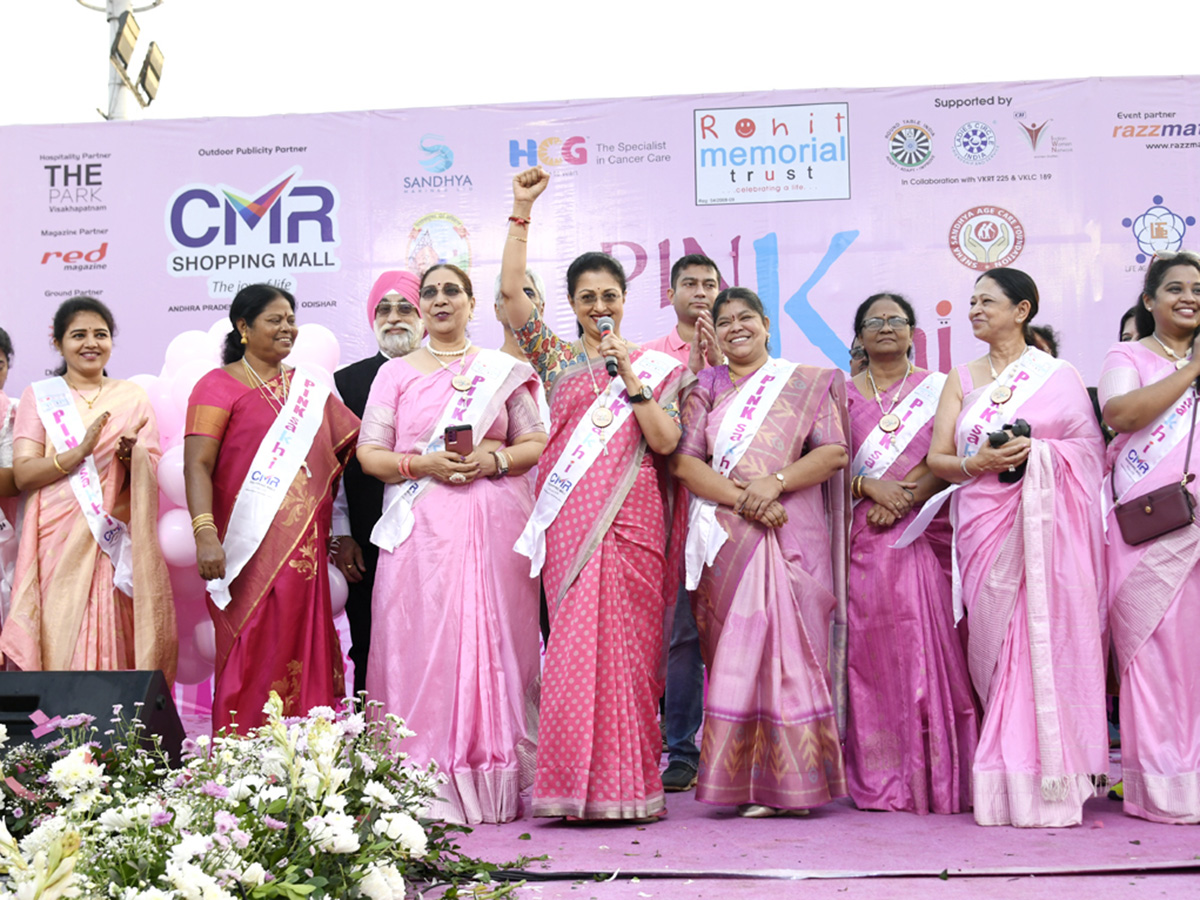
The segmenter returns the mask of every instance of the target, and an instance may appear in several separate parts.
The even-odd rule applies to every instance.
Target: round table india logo
[[[972,121],[964,124],[956,133],[953,145],[954,152],[958,159],[968,164],[979,165],[987,162],[995,156],[997,148],[996,136],[992,128],[982,121]]]
[[[967,210],[955,219],[949,231],[949,246],[956,259],[964,266],[979,271],[1010,265],[1020,254],[1023,249],[1025,240],[1024,228],[1015,215],[1005,209],[998,207],[981,206]]]
[[[406,254],[409,271],[420,274],[432,266],[441,263],[449,263],[469,272],[471,263],[471,254],[468,231],[460,219],[451,214],[438,212],[426,215],[417,220],[410,232]]]
[[[932,159],[932,131],[925,125],[910,122],[894,125],[888,136],[889,158],[896,165],[903,168],[913,170],[921,168]]]

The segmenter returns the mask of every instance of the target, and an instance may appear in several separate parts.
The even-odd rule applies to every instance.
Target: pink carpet
[[[1087,803],[1082,826],[1069,829],[982,828],[969,815],[933,816],[858,811],[847,801],[835,802],[802,818],[751,820],[737,818],[733,810],[699,804],[690,792],[668,795],[668,817],[649,826],[608,826],[526,818],[503,826],[480,826],[461,843],[468,853],[497,863],[545,855],[523,867],[531,879],[518,895],[524,898],[592,898],[610,900],[658,898],[781,896],[878,898],[932,896],[948,900],[969,897],[1061,898],[1200,895],[1200,828],[1152,824],[1123,815],[1119,802],[1099,798]]]

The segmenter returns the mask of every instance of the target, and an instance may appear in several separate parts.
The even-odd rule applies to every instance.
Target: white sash
[[[326,386],[297,366],[292,372],[289,392],[278,415],[262,439],[234,503],[223,543],[226,558],[224,578],[207,581],[207,587],[214,604],[223,611],[232,601],[229,586],[257,551],[308,454],[323,419],[325,402],[330,392]]]
[[[715,439],[712,467],[719,475],[727,476],[743,457],[764,421],[769,411],[798,364],[772,358],[752,375],[726,411]],[[716,519],[717,503],[691,495],[689,502],[689,520],[685,553],[687,590],[696,590],[704,567],[712,564],[728,536]]]
[[[575,427],[564,449],[544,483],[531,516],[513,549],[531,560],[531,577],[537,577],[544,563],[546,551],[545,533],[562,509],[575,486],[580,482],[603,450],[606,434],[615,434],[632,414],[632,407],[620,382],[620,376],[615,376],[610,383],[607,401],[603,393],[596,398]],[[653,390],[673,371],[683,364],[661,351],[646,350],[633,363],[639,380]],[[592,424],[592,412],[605,405],[613,415],[613,420],[605,429]]]
[[[1034,348],[1029,348],[1024,354],[1004,369],[988,388],[981,389],[978,397],[964,416],[959,431],[966,433],[958,447],[959,455],[968,458],[976,454],[989,433],[1000,430],[1005,423],[1014,419],[1019,409],[1043,387],[1054,373],[1066,363]],[[920,511],[892,547],[897,549],[909,546],[923,533],[945,503],[962,484],[952,484],[926,501]],[[963,610],[956,547],[952,552],[954,612],[956,623],[963,617]],[[992,402],[991,395],[997,385],[1008,385],[1014,393],[1004,405]]]
[[[934,372],[927,375],[893,412],[902,422],[895,432],[885,432],[879,425],[875,426],[862,443],[851,464],[851,477],[865,476],[880,479],[897,460],[912,439],[935,414],[939,398],[947,378],[946,374]],[[852,502],[853,507],[861,501],[856,497]]]
[[[513,356],[493,350],[480,350],[465,375],[471,379],[473,385],[465,391],[453,391],[433,431],[421,449],[422,454],[444,451],[444,431],[447,426],[458,424],[471,425],[473,433],[478,432],[482,417],[517,362]],[[371,532],[371,543],[390,553],[410,536],[415,522],[412,506],[435,481],[431,475],[420,479],[385,485],[383,513]]]
[[[1130,436],[1123,454],[1115,461],[1112,475],[1120,502],[1125,500],[1133,491],[1141,480],[1150,474],[1187,436],[1191,427],[1191,412],[1196,400],[1196,391],[1190,388],[1183,396],[1149,425]],[[1106,511],[1112,506],[1112,490],[1104,492]]]
[[[109,557],[114,567],[114,585],[128,597],[133,594],[131,541],[127,526],[104,511],[103,487],[93,455],[89,455],[67,478],[90,530],[100,547]],[[62,377],[54,377],[33,383],[38,415],[58,455],[78,446],[87,431],[70,394],[70,388]]]

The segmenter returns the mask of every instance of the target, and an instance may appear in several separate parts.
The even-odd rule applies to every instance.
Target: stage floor
[[[1158,825],[1123,815],[1120,803],[1099,797],[1086,804],[1082,825],[1067,829],[1024,829],[976,826],[971,815],[935,816],[857,811],[848,800],[836,801],[803,818],[739,819],[732,809],[701,804],[688,792],[668,795],[668,816],[651,826],[572,824],[555,819],[523,819],[501,826],[480,826],[461,842],[466,853],[495,862],[546,855],[524,866],[530,882],[518,892],[523,900],[569,898],[602,900],[800,896],[808,898],[940,898],[1009,897],[1027,899],[1200,896],[1200,827]]]

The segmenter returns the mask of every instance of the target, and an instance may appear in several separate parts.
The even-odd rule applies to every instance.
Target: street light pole
[[[111,64],[107,64],[108,74],[109,99],[107,120],[111,121],[128,119],[132,92],[120,75]],[[120,28],[120,17],[123,12],[133,12],[133,0],[106,0],[107,6],[106,13],[110,28],[109,49],[114,45]]]
[[[149,101],[142,101],[134,95],[134,90],[126,75],[122,72],[118,71],[113,63],[113,49],[121,29],[123,14],[147,11],[161,5],[164,0],[154,0],[145,6],[134,8],[132,0],[105,0],[105,6],[100,6],[81,0],[75,0],[79,5],[95,11],[104,12],[110,27],[110,31],[106,55],[107,60],[109,101],[107,114],[100,113],[107,120],[125,120],[129,118],[130,104],[131,99],[137,101],[139,106],[146,106]],[[125,60],[126,65],[131,61]]]

